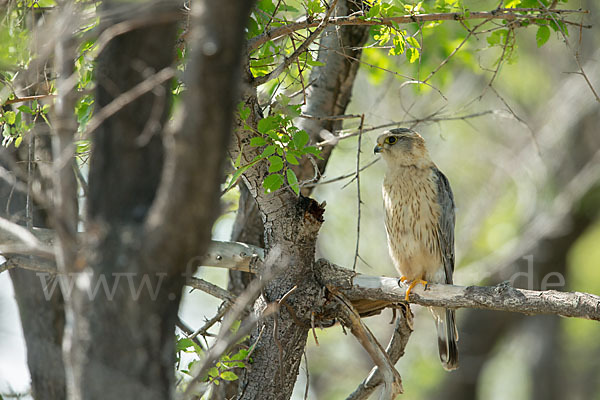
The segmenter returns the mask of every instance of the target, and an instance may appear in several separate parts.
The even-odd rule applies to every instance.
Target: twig
[[[360,180],[360,157],[361,149],[362,135],[364,123],[364,113],[361,116],[359,131],[357,148],[356,165],[356,171],[357,195],[357,225],[356,232],[357,236],[356,238],[355,255],[352,270],[356,271],[357,262],[359,255],[360,233],[361,211],[361,207],[362,203],[361,199]]]
[[[426,122],[437,122],[461,120],[465,121],[469,119],[476,118],[491,114],[496,114],[500,113],[500,110],[486,110],[486,111],[469,114],[461,116],[451,117],[435,117],[432,115],[424,118],[407,120],[404,121],[392,122],[363,129],[363,133],[392,127],[396,127],[404,125],[420,124]],[[356,130],[319,143],[317,143],[317,146],[331,145],[348,138],[356,136],[360,133],[357,128]],[[341,133],[345,131],[338,131],[335,133]]]
[[[202,279],[191,277],[186,278],[186,285],[191,287],[202,291],[220,299],[232,302],[235,300],[235,297],[229,292],[223,289],[218,286],[206,281]]]
[[[27,96],[19,97],[5,101],[2,105],[3,106],[18,103],[29,101],[45,99],[46,98],[52,98],[57,96],[53,94],[45,94],[43,95],[39,95]]]
[[[304,354],[305,366],[306,378],[305,391],[304,396],[304,400],[306,400],[308,399],[309,387],[309,380],[310,376],[309,375],[308,363],[306,351],[305,349]]]
[[[318,116],[303,114],[301,114],[300,117],[303,118],[315,120],[326,120],[330,121],[341,120],[350,119],[361,118],[365,115],[353,114],[342,115],[328,116]]]
[[[200,348],[204,350],[205,348],[201,342],[194,336],[192,331],[186,323],[179,317],[178,318],[176,324],[177,327],[185,334],[187,338],[193,340]]]
[[[203,337],[213,325],[222,319],[225,314],[229,309],[232,303],[226,300],[219,307],[217,314],[210,319],[206,321],[204,325],[200,328],[188,335],[188,338],[193,339],[199,335]]]
[[[337,182],[341,180],[356,176],[356,172],[352,172],[352,173],[345,174],[328,180],[316,182],[309,184],[307,184],[308,187],[312,187],[320,185],[332,183]],[[364,170],[368,168],[380,160],[379,158],[375,158],[374,160],[362,167],[360,169],[361,173]]]
[[[576,50],[573,55],[580,72],[594,96],[597,102],[600,102],[600,98],[594,87],[585,72],[581,63],[580,57],[579,50]],[[567,48],[572,48],[566,34],[556,20],[555,15],[551,14],[550,10],[547,10],[547,14],[557,26],[566,44]],[[580,32],[579,39],[581,43],[581,31],[584,25],[580,25]],[[544,5],[538,0],[542,6]]]

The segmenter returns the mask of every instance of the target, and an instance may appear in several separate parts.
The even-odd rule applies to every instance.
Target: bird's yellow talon
[[[401,282],[404,282],[408,280],[409,279],[405,276],[401,276],[400,279]]]
[[[409,297],[412,290],[417,284],[423,284],[426,290],[428,282],[424,280],[420,279],[415,279],[417,280],[412,281],[406,291],[405,297],[405,301],[407,302],[409,301]]]

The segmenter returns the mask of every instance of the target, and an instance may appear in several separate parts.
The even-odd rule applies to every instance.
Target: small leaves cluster
[[[229,187],[235,184],[241,175],[251,167],[259,162],[269,161],[268,174],[264,179],[262,183],[265,193],[271,193],[281,188],[286,181],[291,189],[298,195],[300,190],[300,186],[297,176],[290,166],[299,164],[302,157],[314,156],[321,159],[320,151],[317,147],[308,145],[310,140],[308,133],[294,126],[293,118],[300,115],[300,105],[288,105],[289,98],[282,96],[278,96],[279,104],[271,108],[271,114],[258,122],[255,136],[250,141],[250,146],[262,149],[261,153],[255,157],[250,163],[242,166],[239,157],[234,163],[236,170],[230,180]],[[246,121],[250,113],[250,109],[241,104],[238,108],[241,121]],[[247,123],[244,129],[253,130]]]
[[[520,21],[520,26],[524,27],[533,24],[538,26],[536,34],[536,42],[538,47],[542,46],[550,39],[551,29],[557,32],[561,32],[568,36],[568,29],[564,22],[558,19],[552,18],[547,18],[543,19],[527,20]],[[514,58],[510,57],[515,47],[514,40],[514,35],[510,35],[509,28],[498,30],[492,32],[487,39],[489,46],[507,46],[508,59],[510,63]],[[514,8],[531,9],[527,11],[517,11],[522,14],[534,14],[534,9],[538,9],[543,6],[548,7],[552,1],[549,0],[510,0],[505,5],[506,8]],[[509,22],[503,20],[503,24],[507,25]],[[569,0],[559,0],[565,3]]]
[[[210,368],[207,372],[205,376],[201,377],[201,381],[213,384],[218,385],[223,381],[234,381],[238,379],[238,375],[233,370],[245,368],[252,362],[250,355],[250,349],[242,348],[236,352],[223,355],[214,367]],[[194,378],[194,368],[200,362],[200,358],[204,355],[201,347],[191,339],[186,337],[181,337],[176,334],[176,368],[182,373]],[[193,354],[193,360],[187,364],[186,368],[180,369],[181,359],[182,353]],[[240,325],[238,320],[237,326]]]
[[[250,18],[247,34],[248,39],[261,35],[270,30],[286,24],[304,15],[309,21],[321,17],[326,10],[324,1],[318,0],[304,0],[298,4],[304,9],[298,9],[284,2],[269,0],[261,0],[257,4]],[[291,55],[309,33],[309,30],[300,31],[295,35],[288,36],[268,41],[251,52],[249,61],[251,74],[255,77],[260,77],[266,75],[276,68],[278,64]],[[301,80],[297,79],[298,75],[307,76],[312,67],[325,65],[315,59],[316,54],[314,45],[312,49],[305,51],[297,57],[297,62],[292,63],[284,72],[281,79],[289,90],[298,90],[302,85]],[[266,90],[273,94],[277,86],[277,82],[273,80],[265,84]]]
[[[216,365],[208,370],[207,375],[201,378],[203,381],[219,385],[221,381],[234,381],[238,379],[238,375],[232,370],[247,367],[246,363],[248,359],[249,351],[246,349],[240,349],[238,352],[232,355],[224,355]]]
[[[21,105],[14,112],[13,110],[3,111],[0,115],[0,129],[2,133],[2,145],[7,148],[12,142],[17,149],[21,144],[23,139],[23,135],[30,130],[33,124],[40,116],[49,126],[50,123],[47,117],[50,107],[48,104],[43,105],[39,104],[37,100],[31,102],[31,107],[27,105]],[[31,122],[29,125],[26,121],[26,115],[31,115]]]
[[[391,26],[385,25],[378,25],[373,28],[372,33],[374,40],[381,46],[391,46],[388,52],[389,55],[398,56],[404,54],[409,62],[413,63],[419,59],[421,46],[417,39],[413,36],[409,35],[406,29],[402,29],[396,22],[392,21]],[[364,17],[365,20],[375,20],[383,18],[407,14],[416,15],[422,10],[422,2],[415,4],[404,4],[396,5],[378,0],[368,0],[369,8]]]

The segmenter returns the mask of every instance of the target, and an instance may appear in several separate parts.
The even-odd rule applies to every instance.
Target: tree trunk
[[[131,398],[164,399],[174,396],[174,331],[188,261],[205,251],[219,204],[219,186],[223,178],[223,167],[239,79],[243,37],[251,2],[221,1],[218,7],[206,2],[195,3],[193,16],[183,113],[175,117],[179,124],[165,131],[169,102],[169,82],[156,86],[152,91],[134,99],[104,121],[93,136],[93,153],[90,167],[88,221],[84,261],[70,266],[72,272],[81,269],[94,271],[87,279],[79,275],[69,303],[74,320],[71,330],[73,344],[70,353],[71,399]],[[176,3],[150,5],[142,9],[106,1],[103,5],[108,24],[128,20],[132,29],[113,38],[98,57],[96,101],[99,109],[141,82],[173,64],[177,25],[181,17]],[[100,287],[95,296],[87,297],[86,290]]]
[[[275,270],[279,273],[267,285],[255,308],[259,313],[267,302],[275,302],[285,298],[278,314],[263,321],[252,335],[250,343],[255,343],[252,366],[241,377],[238,395],[240,399],[286,399],[290,397],[297,378],[298,370],[305,346],[312,313],[325,301],[319,296],[321,289],[313,275],[316,239],[322,220],[323,209],[312,200],[303,197],[297,198],[289,191],[282,190],[268,196],[262,194],[261,178],[266,174],[258,167],[245,175],[251,198],[242,196],[239,208],[245,211],[252,208],[247,205],[248,201],[257,201],[265,234],[264,242],[268,251],[263,272]],[[310,79],[315,81],[307,92],[307,104],[304,108],[304,112],[322,116],[343,114],[349,102],[356,73],[361,50],[349,50],[363,45],[367,38],[368,27],[332,27],[325,30],[320,43],[325,45],[319,50],[319,61],[326,62],[324,66],[314,68]],[[256,231],[259,222],[255,215],[251,218],[237,217],[234,230],[239,236]],[[319,142],[321,129],[331,130],[340,126],[339,122],[323,121],[309,126],[302,124],[309,134],[313,143]],[[308,179],[314,175],[312,162],[305,162],[297,171],[300,179]],[[243,100],[256,111],[256,92],[248,87]],[[338,1],[337,15],[347,15],[349,7],[346,1]],[[323,150],[324,161],[317,161],[321,173],[324,169],[332,147]],[[249,140],[249,134],[239,131],[240,141]],[[256,124],[260,116],[257,110],[253,118]],[[304,188],[301,192],[306,195],[312,190]],[[244,154],[248,162],[253,154]],[[344,52],[349,53],[352,58],[343,57]],[[254,234],[252,243],[259,238]]]
[[[64,302],[61,292],[57,289],[47,296],[44,292],[45,287],[35,272],[13,267],[9,272],[12,282],[19,311],[20,318],[27,350],[27,362],[31,377],[31,389],[33,397],[37,400],[61,400],[66,398],[66,387],[64,367],[62,356],[62,343],[65,320],[64,311]],[[27,214],[26,210],[27,198],[26,194],[2,179],[0,183],[0,198],[2,202],[0,206],[0,216],[23,225],[27,224]],[[0,148],[0,166],[9,170],[13,167],[13,163],[18,160],[27,160],[28,156],[27,145],[22,145],[19,151],[12,149]],[[33,214],[29,217],[33,226],[40,227],[46,227],[46,214],[38,205],[32,202]],[[39,173],[33,164],[33,174],[39,178]],[[27,174],[26,168],[19,168],[22,174]],[[28,165],[26,163],[19,163],[14,166]],[[45,139],[41,143],[48,143]],[[32,135],[36,132],[34,128]]]

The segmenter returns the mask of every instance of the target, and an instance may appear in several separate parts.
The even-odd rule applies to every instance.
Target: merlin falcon
[[[378,137],[374,152],[381,154],[387,166],[383,184],[383,196],[385,211],[385,223],[387,234],[389,253],[402,281],[411,282],[405,296],[408,302],[410,292],[416,284],[429,282],[449,284],[453,284],[455,206],[452,192],[448,180],[432,161],[429,155],[423,138],[413,130],[404,128],[388,130]],[[458,334],[455,321],[455,311],[438,307],[430,307],[437,329],[439,353],[443,366],[447,371],[458,368]]]

